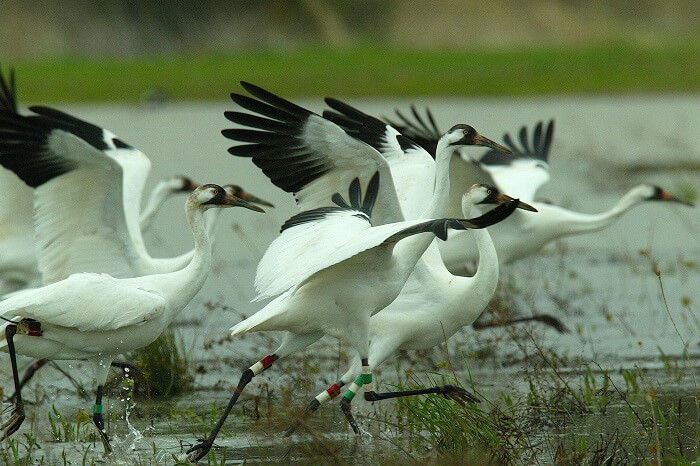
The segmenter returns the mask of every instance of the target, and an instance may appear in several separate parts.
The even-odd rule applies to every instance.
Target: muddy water
[[[595,371],[644,368],[650,385],[688,399],[693,393],[693,376],[684,376],[680,381],[668,374],[674,362],[687,366],[697,379],[700,344],[700,217],[697,209],[650,203],[635,208],[612,227],[600,233],[562,240],[546,248],[542,254],[505,268],[500,294],[513,302],[521,313],[546,312],[559,316],[572,331],[565,335],[539,327],[530,327],[531,336],[514,338],[507,330],[463,331],[452,339],[450,348],[454,366],[463,375],[468,370],[480,394],[496,400],[499,392],[522,393],[527,390],[532,361],[539,347],[565,357],[562,369],[574,371],[587,364]],[[236,183],[277,205],[264,215],[238,209],[224,211],[217,233],[214,271],[201,292],[179,317],[176,329],[184,338],[193,367],[199,368],[195,381],[197,393],[160,406],[141,401],[130,413],[130,425],[123,421],[124,405],[115,394],[108,399],[119,418],[110,422],[117,450],[111,461],[130,465],[137,459],[144,464],[169,463],[183,446],[205,433],[216,417],[210,413],[213,403],[223,406],[241,368],[274,349],[277,337],[250,337],[234,342],[224,341],[229,326],[260,307],[250,303],[255,265],[285,219],[296,211],[291,197],[277,190],[248,160],[234,158],[225,151],[229,144],[219,131],[230,124],[221,115],[234,104],[223,102],[172,104],[157,108],[129,106],[69,106],[66,111],[106,126],[151,157],[153,164],[151,182],[175,173],[186,174],[199,182]],[[416,102],[430,105],[443,128],[455,122],[469,122],[485,135],[498,140],[501,134],[542,119],[555,118],[557,124],[551,156],[552,181],[541,190],[540,196],[578,211],[595,212],[609,208],[627,189],[641,182],[650,182],[674,191],[700,188],[700,98],[679,96],[659,98],[605,98],[487,99],[479,100],[445,99]],[[282,399],[299,398],[296,403],[335,380],[345,370],[338,364],[339,345],[331,340],[315,346],[305,354],[319,372],[295,359],[250,384],[245,409],[255,410],[254,395],[272,390],[272,415],[265,424],[239,412],[230,422],[227,433],[217,444],[227,447],[227,462],[259,458],[273,459],[306,454],[305,445],[317,445],[315,438],[303,435],[280,442],[279,434],[289,417]],[[53,369],[45,369],[27,391],[29,418],[20,434],[32,428],[42,447],[37,454],[49,462],[58,461],[64,453],[78,462],[89,446],[99,460],[101,445],[51,442],[46,417],[53,403],[60,412],[74,413],[80,408],[89,409],[91,402],[78,399],[71,384]],[[324,442],[346,460],[371,447],[401,449],[371,420],[362,421],[363,427],[375,435],[354,439],[337,409],[324,408],[315,422],[324,433]],[[172,256],[193,246],[185,223],[181,200],[170,200],[159,216],[148,246],[155,255]],[[418,357],[408,355],[397,363],[423,373],[445,358],[437,351]],[[394,107],[407,108],[408,101],[351,101],[369,113],[389,115]],[[582,433],[614,428],[619,416],[607,416],[603,427],[596,420],[576,422]],[[380,369],[382,383],[395,383],[397,361],[387,361]],[[62,368],[73,368],[75,377],[89,386],[88,373],[81,363],[61,363]],[[361,416],[376,416],[376,409],[359,401],[355,408]],[[10,391],[7,360],[2,360],[2,385]],[[320,100],[301,100],[302,105],[321,111]],[[655,263],[662,280],[652,271]],[[688,357],[682,356],[687,343]]]

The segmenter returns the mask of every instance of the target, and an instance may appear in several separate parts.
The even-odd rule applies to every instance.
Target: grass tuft
[[[182,340],[176,336],[172,330],[168,328],[152,343],[134,353],[135,358],[131,359],[135,361],[136,366],[142,374],[145,384],[145,394],[151,398],[164,399],[181,395],[192,390],[193,377],[190,370],[190,365],[184,350]]]

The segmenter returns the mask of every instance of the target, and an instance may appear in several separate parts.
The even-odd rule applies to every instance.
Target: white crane
[[[483,311],[494,293],[498,279],[498,264],[491,240],[486,230],[473,231],[480,250],[479,267],[474,278],[454,276],[445,268],[436,245],[431,245],[416,266],[398,297],[388,307],[370,318],[370,366],[374,367],[398,349],[421,349],[435,346],[465,326],[472,324]],[[335,99],[325,99],[335,111],[324,111],[323,116],[339,125],[350,135],[371,144],[381,140],[375,147],[379,151],[388,153],[405,150],[405,157],[391,157],[390,167],[403,212],[418,212],[425,207],[425,196],[421,197],[411,191],[420,190],[429,193],[430,187],[424,174],[434,172],[435,163],[431,157],[424,157],[408,143],[400,144],[401,138],[381,139],[389,130],[383,122]],[[463,196],[462,215],[467,216],[484,214],[477,209],[483,205],[502,203],[511,199],[492,186],[475,185]],[[330,387],[314,399],[306,410],[306,414],[313,412],[324,402],[338,395],[342,386],[350,382],[346,377],[358,368],[353,366],[340,382]],[[419,393],[442,393],[446,395],[469,398],[466,392],[451,386],[431,388]],[[344,412],[356,433],[357,428],[350,414],[350,397],[340,402]],[[538,315],[517,320],[547,320],[547,316]],[[366,392],[365,398],[371,401],[379,399],[374,392]],[[528,210],[535,210],[520,201],[518,207]],[[288,436],[296,427],[298,423],[287,431]]]
[[[150,170],[150,161],[143,153],[127,144],[108,130],[79,119],[58,110],[41,106],[33,106],[28,109],[34,113],[26,116],[18,114],[14,104],[0,110],[0,164],[13,172],[34,190],[34,236],[38,266],[45,285],[63,279],[75,272],[104,272],[119,278],[132,277],[179,270],[191,260],[192,251],[173,258],[153,258],[147,252],[143,241],[140,224],[140,206],[144,184]],[[14,101],[14,77],[8,87],[2,79],[4,99]]]
[[[239,206],[262,212],[261,208],[232,196],[219,186],[205,185],[196,189],[188,198],[185,204],[186,216],[195,240],[195,247],[190,261],[182,270],[133,278],[120,279],[97,273],[79,273],[40,288],[20,291],[0,303],[0,316],[11,320],[0,327],[6,338],[0,346],[0,350],[10,354],[16,393],[13,415],[0,428],[4,432],[3,439],[15,432],[20,426],[25,417],[16,362],[16,353],[42,359],[84,359],[92,362],[94,379],[97,384],[96,402],[93,411],[93,419],[102,437],[106,449],[110,450],[102,418],[102,389],[111,363],[116,355],[140,348],[155,340],[200,290],[211,268],[211,244],[202,213],[213,207]]]
[[[479,248],[479,261],[477,271],[473,277],[453,276],[445,267],[439,256],[437,246],[434,242],[416,266],[397,298],[382,310],[371,317],[369,323],[369,337],[368,362],[370,367],[375,368],[398,350],[414,350],[431,348],[443,342],[464,327],[470,325],[477,319],[493,296],[498,282],[499,270],[498,259],[487,229],[471,230]],[[465,217],[480,215],[493,205],[513,201],[510,197],[500,193],[493,185],[473,185],[463,197],[463,212]],[[475,397],[461,388],[445,385],[419,390],[383,393],[365,390],[364,397],[369,401],[412,395],[439,393],[459,400],[478,401]],[[354,363],[338,382],[322,392],[311,401],[303,415],[307,416],[317,410],[321,404],[340,394],[341,388],[351,382],[360,369],[360,360],[356,358]],[[341,406],[355,433],[359,431],[350,413],[350,404],[354,395],[342,398]],[[535,210],[523,202],[514,201],[519,209]],[[290,435],[303,420],[299,419],[285,434]]]
[[[610,226],[626,212],[645,201],[671,201],[693,206],[657,186],[642,184],[631,189],[608,211],[597,214],[578,213],[549,203],[534,200],[537,192],[550,178],[548,160],[554,129],[554,121],[550,120],[545,128],[541,121],[535,126],[531,143],[526,126],[521,127],[518,134],[520,146],[514,142],[509,134],[504,135],[503,140],[513,153],[513,157],[503,157],[499,152],[489,151],[476,158],[462,152],[455,158],[463,161],[452,164],[450,174],[451,186],[461,183],[468,183],[490,178],[499,189],[520,198],[534,206],[539,211],[536,215],[526,212],[517,212],[507,220],[489,230],[502,264],[512,262],[537,252],[549,242],[562,237],[598,231]],[[454,273],[465,274],[465,265],[476,260],[478,256],[474,241],[462,232],[455,232],[440,247],[443,258],[449,269]],[[396,124],[397,128],[405,135],[424,145],[428,151],[433,150],[439,130],[431,114],[427,111],[427,123],[413,107],[414,122],[398,113],[404,125]],[[458,207],[459,198],[451,194],[449,216]]]
[[[355,348],[362,365],[348,391],[355,394],[363,384],[371,383],[372,373],[368,361],[368,334],[370,317],[389,305],[398,295],[416,264],[435,237],[446,238],[448,228],[465,229],[482,228],[508,217],[519,201],[510,201],[486,214],[474,219],[449,219],[411,220],[372,227],[370,219],[379,189],[380,177],[378,173],[370,181],[363,201],[359,179],[354,179],[350,186],[348,203],[337,193],[332,197],[337,207],[323,207],[300,213],[287,220],[281,229],[281,235],[273,241],[260,262],[256,279],[259,300],[272,296],[278,296],[256,313],[231,328],[232,336],[261,331],[286,331],[284,341],[274,352],[245,370],[224,413],[208,438],[202,440],[188,451],[191,460],[200,460],[211,447],[218,432],[246,385],[257,375],[271,366],[274,361],[307,347],[325,335],[332,336]]]
[[[14,253],[26,252],[22,257],[28,259],[23,267],[38,267],[44,284],[56,282],[78,272],[103,272],[120,279],[179,270],[191,260],[193,250],[173,258],[151,258],[143,242],[141,222],[149,223],[155,213],[169,195],[194,189],[193,183],[185,177],[175,177],[158,184],[151,194],[142,218],[140,207],[143,188],[150,169],[150,161],[143,153],[125,143],[107,130],[48,107],[29,107],[34,114],[23,116],[17,110],[14,74],[11,70],[9,83],[0,75],[0,164],[11,170],[29,186],[34,188],[34,231],[26,231],[31,225],[30,220],[16,223],[27,234],[12,241],[16,243],[23,241],[22,248],[16,247]],[[17,202],[10,204],[9,209],[21,219],[32,212],[31,197],[26,197],[26,190],[20,190]],[[226,189],[251,202],[267,205],[272,205],[244,191],[237,185],[226,185]],[[22,379],[24,385],[45,361],[36,361]],[[206,226],[212,231],[219,212],[211,212]],[[33,259],[29,254],[30,249],[35,250]]]
[[[115,277],[132,277],[178,270],[191,261],[192,251],[173,258],[153,258],[148,254],[143,241],[140,225],[140,206],[144,185],[150,169],[150,160],[140,151],[132,147],[109,131],[55,109],[41,106],[33,106],[28,109],[34,114],[24,116],[12,111],[0,111],[0,164],[14,172],[28,185],[34,188],[34,221],[38,266],[45,284],[60,280],[75,272],[103,272]]]
[[[260,299],[277,296],[272,302],[245,321],[232,328],[233,334],[278,328],[289,331],[281,347],[243,372],[237,388],[223,415],[209,436],[190,449],[190,459],[198,460],[206,454],[241,392],[254,376],[271,366],[278,358],[307,347],[326,333],[350,343],[366,362],[368,320],[370,316],[385,307],[397,296],[416,263],[432,242],[435,234],[423,234],[418,225],[446,225],[447,220],[412,223],[386,223],[404,220],[386,159],[370,145],[351,137],[331,121],[249,83],[241,83],[248,92],[259,100],[232,93],[232,99],[241,106],[262,116],[226,111],[228,120],[256,129],[227,129],[221,132],[228,138],[253,144],[230,147],[229,153],[250,157],[278,187],[294,194],[301,209],[310,209],[290,219],[283,227],[281,236],[272,243],[259,265],[256,283]],[[425,219],[440,215],[446,201],[448,163],[453,148],[469,145],[499,146],[466,125],[456,125],[441,138],[438,144],[438,158],[433,195],[419,217]],[[338,185],[348,181],[354,176],[350,191],[350,204],[341,202],[337,193],[335,200],[342,209],[326,207]],[[360,179],[366,183],[368,193],[365,202],[361,202]],[[358,376],[358,382],[372,377],[370,367],[363,367],[363,374]],[[369,215],[380,225],[370,229]],[[397,243],[410,232],[416,236]],[[493,215],[503,215],[503,209]]]

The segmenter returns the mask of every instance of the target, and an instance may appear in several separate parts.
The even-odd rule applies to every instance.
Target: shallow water
[[[450,341],[452,361],[460,375],[470,374],[478,393],[492,400],[500,393],[527,393],[535,343],[566,357],[561,371],[575,371],[585,364],[615,372],[638,368],[645,371],[648,383],[669,398],[692,400],[700,353],[700,213],[682,206],[648,203],[625,215],[618,223],[603,232],[562,240],[546,248],[541,255],[504,268],[501,293],[513,299],[522,313],[545,312],[559,316],[573,332],[563,335],[537,326],[530,327],[533,338],[517,338],[508,330],[463,331]],[[109,425],[118,450],[110,461],[116,464],[152,464],[173,462],[171,458],[213,425],[212,404],[224,405],[241,369],[274,349],[275,338],[248,337],[236,342],[224,341],[229,327],[261,306],[250,302],[255,265],[285,219],[296,211],[291,197],[277,190],[249,161],[229,156],[220,129],[231,126],[221,115],[233,106],[232,102],[171,104],[157,108],[125,106],[70,106],[63,109],[107,127],[148,154],[153,163],[151,182],[174,173],[187,174],[200,183],[235,183],[278,206],[262,215],[236,208],[223,213],[217,234],[214,270],[202,291],[178,318],[177,331],[184,337],[192,365],[201,369],[195,377],[196,393],[167,404],[138,403],[129,418],[135,429],[129,430],[123,419],[124,405],[115,394],[109,397],[110,409],[120,414]],[[557,118],[551,157],[552,180],[539,195],[578,211],[591,212],[606,210],[630,187],[643,181],[660,185],[671,191],[700,187],[700,98],[691,96],[635,98],[451,99],[426,100],[442,127],[457,121],[468,122],[491,139],[542,119]],[[235,412],[218,444],[227,447],[227,462],[305,457],[310,448],[328,448],[342,459],[363,459],[358,450],[393,449],[400,455],[397,440],[375,425],[376,409],[361,401],[354,403],[364,427],[375,435],[354,439],[337,408],[323,407],[314,423],[323,434],[323,441],[305,434],[280,441],[280,434],[290,418],[282,399],[293,398],[300,407],[308,396],[334,382],[344,368],[338,365],[338,344],[330,340],[307,351],[306,358],[322,370],[304,375],[300,359],[292,359],[249,385],[247,402]],[[64,451],[69,459],[79,461],[90,444],[89,456],[101,461],[102,446],[85,443],[53,443],[45,421],[52,404],[63,414],[90,408],[91,402],[78,399],[70,383],[54,370],[47,367],[25,393],[28,400],[37,402],[27,407],[46,462],[59,461]],[[159,215],[148,245],[154,254],[168,256],[184,251],[193,245],[182,214],[181,200],[171,200]],[[589,436],[624,425],[624,406],[619,413],[571,419],[551,432],[576,432]],[[270,420],[255,420],[240,411],[253,409],[263,386],[273,391]],[[445,355],[437,350],[426,356],[400,358],[400,367],[421,373],[435,369],[429,361],[440,362]],[[408,101],[350,101],[369,113],[389,115],[394,107],[407,108]],[[380,367],[382,383],[396,382],[395,360]],[[81,362],[63,362],[61,368],[80,368],[70,373],[90,386]],[[674,360],[691,372],[679,381],[667,374]],[[2,386],[10,392],[9,363],[2,359]],[[302,105],[321,111],[320,99],[299,101]],[[655,262],[661,273],[661,282],[651,269]],[[20,434],[32,426],[27,420]],[[538,460],[548,462],[545,453]]]

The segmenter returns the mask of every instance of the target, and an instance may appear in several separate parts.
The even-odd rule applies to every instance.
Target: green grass
[[[255,82],[285,96],[422,96],[463,95],[512,96],[566,94],[673,93],[691,93],[700,91],[700,40],[683,44],[654,47],[620,44],[613,44],[584,48],[543,48],[508,51],[466,51],[460,50],[426,51],[402,50],[363,46],[342,50],[324,48],[149,58],[97,60],[66,58],[37,62],[3,63],[5,67],[15,64],[18,74],[18,91],[21,102],[92,101],[138,101],[148,91],[158,88],[174,99],[226,99],[231,91],[239,90],[238,80]]]

